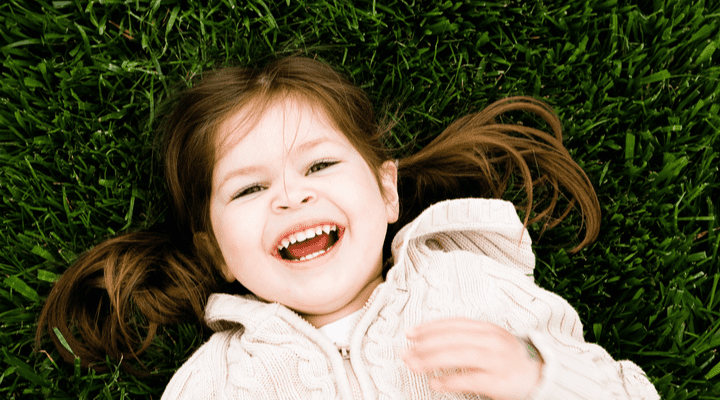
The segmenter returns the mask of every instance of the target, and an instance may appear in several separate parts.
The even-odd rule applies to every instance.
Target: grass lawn
[[[32,351],[37,318],[48,291],[77,255],[116,233],[149,227],[164,220],[163,186],[152,146],[157,104],[204,69],[260,61],[269,54],[289,55],[298,52],[327,61],[368,92],[380,113],[402,116],[394,131],[394,148],[411,142],[420,147],[455,119],[508,95],[531,95],[551,103],[563,122],[567,147],[595,184],[603,211],[601,234],[594,244],[573,257],[556,245],[576,241],[579,219],[575,217],[538,238],[539,226],[530,227],[538,257],[535,278],[538,284],[566,298],[581,315],[586,341],[600,344],[616,359],[630,359],[642,367],[664,399],[720,399],[720,321],[719,262],[720,152],[720,1],[710,0],[427,1],[225,0],[156,0],[52,1],[4,0],[0,6],[0,47],[1,53],[0,116],[0,398],[158,399],[171,375],[204,339],[199,328],[191,324],[167,327],[143,359],[153,374],[142,380],[120,371],[115,360],[106,374],[64,363],[47,339],[39,354]]]

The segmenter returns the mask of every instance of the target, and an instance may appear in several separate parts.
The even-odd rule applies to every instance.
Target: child
[[[659,399],[658,395],[639,367],[629,361],[615,362],[602,347],[584,342],[578,315],[565,300],[533,284],[534,257],[525,225],[551,217],[562,187],[572,202],[553,226],[577,203],[588,229],[576,251],[593,241],[599,229],[599,205],[589,180],[562,146],[559,120],[543,103],[529,98],[511,98],[496,102],[480,113],[459,119],[419,153],[395,162],[381,143],[387,129],[377,125],[367,97],[324,63],[293,56],[258,69],[224,69],[183,94],[164,127],[164,158],[167,184],[179,233],[136,232],[106,241],[87,253],[56,284],[41,315],[38,336],[47,326],[61,354],[71,358],[51,330],[57,327],[86,366],[109,355],[134,359],[149,346],[159,324],[202,318],[216,333],[177,371],[163,395],[164,399],[227,398],[250,399],[435,399],[446,398],[539,399]],[[466,198],[436,202],[465,195],[470,184],[485,197],[500,197],[516,170],[523,176],[526,197],[524,225],[512,204],[499,200]],[[550,124],[555,136],[521,125],[497,124],[494,119],[509,109],[535,112]],[[148,320],[149,332],[140,346],[129,330],[134,307]],[[547,209],[533,212],[533,186],[545,186],[552,194]],[[241,283],[244,294],[223,294],[223,281]],[[82,342],[73,337],[69,322],[76,326]],[[533,181],[529,166],[537,166],[540,175]]]

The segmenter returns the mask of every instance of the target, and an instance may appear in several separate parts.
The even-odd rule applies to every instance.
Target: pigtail
[[[65,272],[52,289],[41,313],[36,334],[36,344],[40,343],[46,329],[59,352],[65,360],[71,362],[78,356],[84,368],[90,366],[100,371],[106,369],[102,365],[107,354],[116,361],[123,360],[120,366],[124,371],[135,374],[142,374],[130,366],[129,360],[136,360],[149,347],[161,324],[201,321],[205,303],[210,294],[218,289],[215,270],[200,258],[181,252],[168,234],[143,231],[121,235],[101,243],[81,256],[69,270]],[[73,353],[68,351],[55,332],[57,328]]]
[[[218,269],[222,257],[212,235],[209,220],[209,202],[214,161],[214,128],[242,99],[249,78],[253,76],[254,71],[228,68],[214,73],[208,72],[204,80],[191,88],[177,93],[161,103],[157,144],[161,151],[170,210],[168,218],[174,222],[153,231],[142,231],[121,235],[99,244],[79,258],[54,286],[46,301],[40,317],[36,338],[38,345],[46,329],[64,360],[72,362],[77,355],[83,364],[102,371],[106,355],[121,363],[121,368],[129,373],[142,374],[127,362],[134,359],[144,367],[138,357],[150,346],[161,325],[182,322],[202,322],[205,304],[211,293],[226,289],[225,280]],[[73,351],[67,350],[55,333],[56,328]]]
[[[562,143],[561,122],[547,104],[529,97],[512,97],[495,102],[479,113],[466,116],[457,120],[429,144],[416,154],[400,160],[398,172],[403,211],[398,226],[406,224],[432,203],[444,199],[471,195],[492,198],[502,198],[517,177],[521,177],[526,200],[521,208],[525,212],[524,222],[526,226],[544,220],[542,230],[554,227],[564,219],[573,208],[579,208],[585,225],[585,237],[571,252],[576,252],[591,243],[598,235],[600,223],[600,207],[595,191],[588,177],[572,158]],[[504,113],[517,110],[532,113],[542,118],[551,128],[552,134],[520,124],[500,124],[495,121]],[[561,195],[567,196],[568,205],[557,216],[555,209]],[[533,196],[538,192],[549,193],[541,202]],[[544,206],[541,210],[535,209],[539,205]],[[473,188],[470,195],[467,188]]]

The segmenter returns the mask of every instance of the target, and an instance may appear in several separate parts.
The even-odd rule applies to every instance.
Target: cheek
[[[243,257],[253,254],[258,250],[262,249],[260,241],[262,230],[259,220],[259,213],[246,210],[239,207],[235,207],[229,206],[221,213],[214,214],[212,219],[214,232],[220,246],[220,249],[229,267],[233,269],[235,265],[241,262]]]
[[[375,209],[382,203],[383,205],[381,193],[374,176],[367,174],[359,174],[353,179],[347,180],[343,183],[350,186],[346,192],[346,200],[351,204],[353,204],[354,208],[363,212],[376,211]]]

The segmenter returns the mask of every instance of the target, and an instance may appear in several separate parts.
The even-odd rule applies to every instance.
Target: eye
[[[314,173],[329,167],[338,163],[340,162],[338,161],[326,160],[321,160],[314,163],[310,166],[308,170],[308,174]]]
[[[260,185],[255,184],[255,185],[250,186],[240,190],[240,191],[235,194],[232,198],[233,200],[238,198],[252,194],[263,190],[265,188]]]

